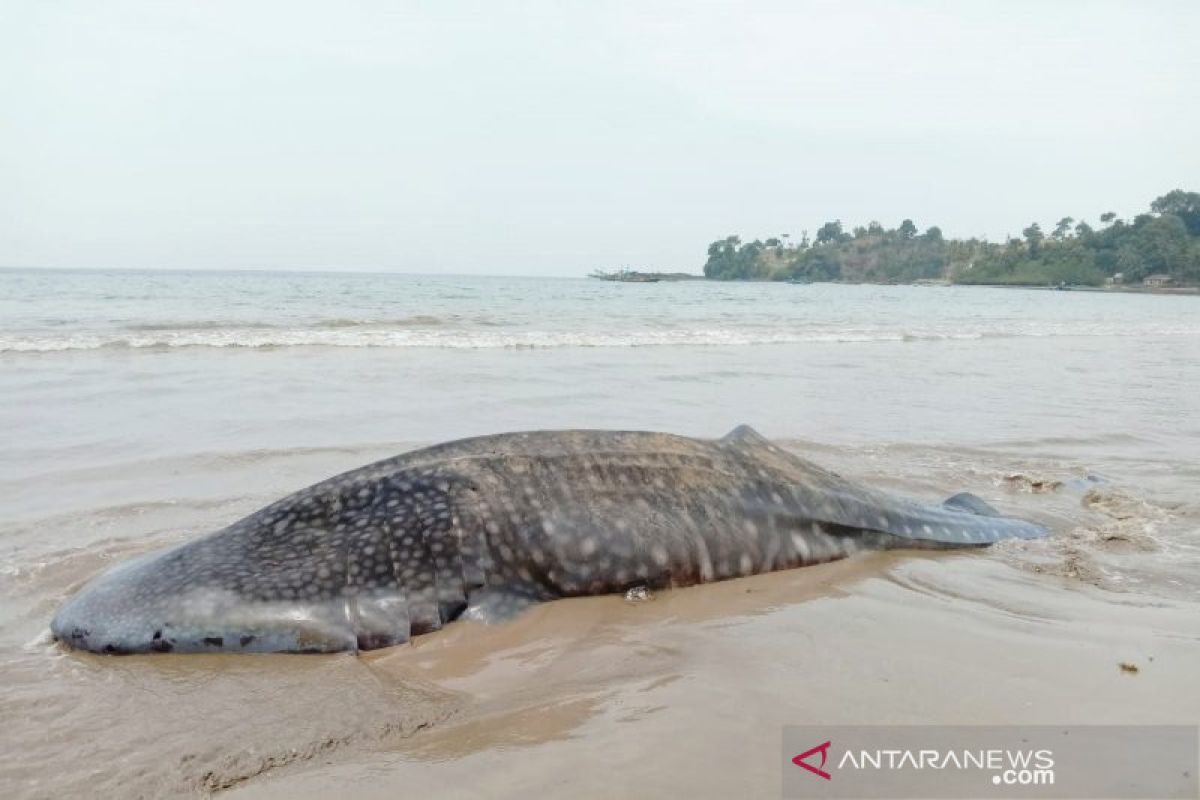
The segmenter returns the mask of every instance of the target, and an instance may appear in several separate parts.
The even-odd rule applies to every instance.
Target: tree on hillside
[[[1023,229],[1022,233],[1029,247],[1029,253],[1031,258],[1037,258],[1039,253],[1041,244],[1044,239],[1044,235],[1038,223],[1034,222],[1028,227]]]
[[[1175,275],[1183,273],[1189,265],[1191,244],[1185,222],[1178,216],[1173,214],[1165,214],[1158,217],[1152,217],[1136,226],[1132,234],[1132,246],[1136,250],[1144,272],[1140,274],[1135,273],[1137,278],[1144,278],[1147,274],[1164,273]]]
[[[1072,225],[1075,221],[1073,217],[1067,216],[1060,219],[1053,230],[1051,236],[1057,241],[1062,241],[1067,235],[1070,230]]]
[[[1152,201],[1150,210],[1159,215],[1171,214],[1180,218],[1186,227],[1189,234],[1193,236],[1200,236],[1200,193],[1175,190]]]
[[[1108,224],[1113,222],[1116,218],[1116,213],[1111,211],[1101,214],[1099,218],[1102,223]]]
[[[818,281],[830,281],[837,280],[842,277],[841,265],[834,253],[829,252],[829,248],[823,249],[813,249],[798,267],[795,273],[795,277]]]
[[[720,279],[730,279],[744,276],[739,274],[739,261],[738,257],[741,240],[739,236],[730,236],[714,242],[708,247],[708,258],[704,268],[705,277]]]
[[[815,242],[818,245],[843,241],[845,237],[840,220],[835,220],[824,224],[817,232]]]
[[[917,228],[911,219],[906,218],[902,222],[898,229],[898,231],[903,239],[911,239],[917,232]]]
[[[938,226],[932,226],[927,229],[923,236],[926,241],[932,243],[939,243],[943,241],[943,234],[941,230]]]

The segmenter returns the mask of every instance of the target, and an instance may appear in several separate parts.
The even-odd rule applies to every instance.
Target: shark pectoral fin
[[[992,517],[999,517],[1003,516],[998,511],[976,495],[968,492],[963,492],[954,495],[942,502],[944,508],[971,513],[979,516]]]
[[[468,605],[459,618],[487,624],[508,622],[539,601],[519,592],[500,588],[488,587],[471,592],[468,601]]]

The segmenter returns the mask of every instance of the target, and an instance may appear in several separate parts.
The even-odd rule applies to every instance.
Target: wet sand
[[[783,766],[779,754],[782,726],[792,724],[1193,722],[1200,714],[1200,697],[1193,689],[1200,616],[1192,605],[1099,597],[1095,591],[1058,587],[985,558],[874,558],[675,592],[635,606],[610,598],[550,604],[507,630],[481,631],[464,626],[421,642],[407,651],[365,659],[362,667],[399,684],[430,682],[463,702],[455,714],[425,732],[381,741],[364,752],[319,758],[242,787],[231,796],[260,798],[317,797],[350,790],[357,798],[392,797],[399,791],[443,797],[621,796],[777,797]],[[1119,660],[1141,665],[1137,675],[1121,673]]]
[[[787,724],[978,723],[1194,723],[1200,712],[1193,676],[1200,661],[1200,604],[1194,600],[1191,552],[1170,552],[1196,521],[1196,507],[1087,481],[1080,468],[994,449],[898,446],[851,448],[792,441],[786,445],[858,479],[919,496],[935,496],[953,480],[1006,510],[1052,525],[1058,534],[1046,541],[1010,542],[972,553],[870,553],[838,563],[666,592],[638,604],[616,596],[544,603],[507,626],[456,623],[405,646],[358,656],[181,656],[107,657],[67,652],[47,640],[43,627],[59,601],[107,563],[193,535],[258,506],[279,487],[372,459],[384,448],[245,455],[225,460],[224,487],[257,474],[262,493],[207,499],[193,471],[146,466],[168,484],[191,478],[192,503],[117,504],[108,516],[65,508],[53,527],[84,523],[121,532],[85,548],[50,548],[38,567],[19,571],[5,582],[6,629],[26,632],[25,644],[5,655],[4,797],[94,795],[148,797],[229,792],[232,797],[313,798],[349,791],[366,798],[421,792],[442,797],[546,796],[774,796],[779,792],[781,729]]]

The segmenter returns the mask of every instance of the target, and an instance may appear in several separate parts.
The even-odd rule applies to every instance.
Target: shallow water
[[[0,272],[0,710],[0,795],[96,794],[147,796],[232,788],[253,795],[317,796],[346,784],[365,796],[394,796],[397,786],[459,796],[546,793],[577,780],[583,796],[642,790],[725,797],[743,785],[776,794],[778,726],[805,721],[1186,721],[1200,719],[1193,677],[1200,662],[1200,610],[1195,601],[1200,549],[1200,298],[959,288],[812,286],[351,275]],[[455,625],[406,647],[364,657],[97,657],[64,652],[45,638],[48,620],[63,598],[111,562],[208,531],[327,475],[430,442],[502,430],[563,427],[640,428],[716,437],[742,421],[820,464],[874,485],[930,499],[969,489],[1006,512],[1051,525],[1055,536],[966,555],[892,554],[658,595],[646,604],[605,597],[545,605],[508,627]],[[745,768],[707,766],[702,740],[740,760]],[[1135,679],[1115,670],[1127,658],[1144,667]]]

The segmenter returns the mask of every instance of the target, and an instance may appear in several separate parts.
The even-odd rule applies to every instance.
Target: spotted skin
[[[585,431],[515,433],[457,441],[401,455],[340,475],[291,495],[219,531],[165,552],[127,562],[93,580],[65,604],[51,624],[52,634],[72,647],[98,652],[323,652],[366,650],[395,645],[460,617],[491,622],[508,617],[532,603],[565,597],[691,585],[836,560],[866,549],[981,546],[1005,538],[1043,536],[1044,527],[999,516],[978,498],[960,494],[941,506],[924,505],[862,487],[778,448],[744,425],[720,440],[700,440],[658,433]]]

